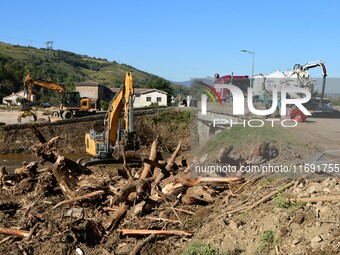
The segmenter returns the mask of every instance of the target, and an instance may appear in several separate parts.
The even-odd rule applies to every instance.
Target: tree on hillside
[[[159,77],[154,77],[156,78],[150,78],[144,81],[143,87],[154,89],[158,89],[167,92],[169,98],[173,94],[173,90],[170,82],[164,79]]]
[[[173,90],[174,95],[175,97],[179,95],[185,96],[190,95],[190,88],[185,86],[181,84],[171,84],[171,86]]]

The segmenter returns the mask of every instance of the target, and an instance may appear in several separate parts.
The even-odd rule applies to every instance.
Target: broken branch
[[[154,238],[155,240],[156,235],[154,234],[152,234],[150,235],[146,238],[138,243],[130,254],[131,255],[135,255],[139,254],[140,250],[142,249],[145,244],[153,240]]]
[[[183,209],[171,207],[164,207],[160,208],[154,208],[154,210],[159,210],[168,209],[172,210],[173,209],[176,211],[187,214],[194,215],[195,213],[191,211]]]
[[[117,224],[121,218],[126,212],[128,208],[128,206],[124,204],[123,204],[114,212],[111,219],[110,218],[110,223],[108,225],[105,229],[108,231],[109,231],[116,227]]]
[[[162,221],[174,223],[178,223],[181,224],[181,221],[179,220],[175,220],[163,218],[153,217],[147,216],[143,218],[155,221]]]
[[[30,235],[30,232],[28,231],[18,229],[10,228],[4,228],[0,227],[0,233],[11,235],[15,235],[20,236],[26,238]]]
[[[293,181],[291,182],[280,188],[279,188],[265,196],[253,204],[249,206],[244,206],[242,207],[229,212],[227,212],[227,214],[231,214],[242,211],[248,211],[254,208],[260,204],[265,202],[269,200],[272,197],[280,192],[282,192],[291,187],[294,186],[295,182],[296,181]]]
[[[319,197],[301,198],[293,198],[287,199],[287,202],[290,203],[303,202],[308,203],[308,202],[312,203],[323,202],[327,202],[340,201],[340,196],[330,196],[328,197]]]
[[[168,172],[170,172],[174,164],[175,159],[180,149],[181,145],[181,140],[180,140],[177,146],[175,151],[173,153],[171,157],[168,161],[166,167],[165,165],[165,170]],[[162,172],[160,172],[155,181],[156,185],[157,184],[164,178],[164,173]]]
[[[155,161],[157,157],[157,152],[158,138],[158,134],[156,138],[153,142],[151,148],[149,159],[151,161]],[[141,180],[143,180],[147,178],[151,175],[152,165],[148,164],[144,164],[144,168],[140,177]]]
[[[84,195],[67,200],[60,202],[53,207],[53,209],[60,207],[62,205],[71,203],[83,200],[94,197],[100,195],[104,194],[106,192],[102,190],[98,190]]]
[[[112,200],[112,204],[114,204],[116,205],[125,201],[132,191],[133,192],[137,191],[137,193],[143,190],[144,185],[145,185],[155,180],[154,179],[153,177],[149,177],[149,178],[142,180],[144,179],[137,180],[129,183],[122,188],[121,189],[118,194],[115,195]]]
[[[127,174],[130,181],[133,181],[134,179],[132,175],[132,171],[131,170],[128,166],[127,164],[126,157],[125,146],[122,146],[122,149],[123,163],[124,161],[123,166]]]
[[[120,229],[122,230],[118,230],[124,235],[146,235],[150,234],[161,235],[177,235],[192,236],[192,234],[185,231],[177,230],[157,230],[139,229]]]
[[[157,161],[152,160],[148,159],[143,159],[143,162],[150,165],[154,167],[163,168],[167,165],[166,164],[157,162]]]
[[[185,179],[177,176],[175,176],[173,177],[175,181],[182,184],[186,186],[193,186],[198,185],[202,183],[210,183],[215,182],[219,183],[230,182],[237,182],[242,181],[242,178],[236,177],[216,177],[218,178],[210,177],[205,177],[189,178]]]

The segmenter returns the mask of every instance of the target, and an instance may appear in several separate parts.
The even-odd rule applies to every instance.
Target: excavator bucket
[[[62,118],[57,116],[49,116],[49,122],[54,122],[62,120]]]
[[[33,120],[35,123],[37,120],[37,115],[30,111],[25,111],[21,113],[20,113],[17,118],[18,123],[22,123],[22,119],[25,118],[27,118],[29,123],[30,120]]]

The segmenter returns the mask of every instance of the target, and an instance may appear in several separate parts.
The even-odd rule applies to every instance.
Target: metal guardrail
[[[306,166],[311,167],[315,169],[315,173],[320,174],[326,174],[328,175],[340,177],[340,150],[326,150],[328,151],[319,152],[313,155],[305,164]]]

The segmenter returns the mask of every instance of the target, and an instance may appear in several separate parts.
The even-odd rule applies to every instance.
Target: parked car
[[[40,107],[44,108],[48,108],[52,106],[48,103],[42,103],[41,102]]]

